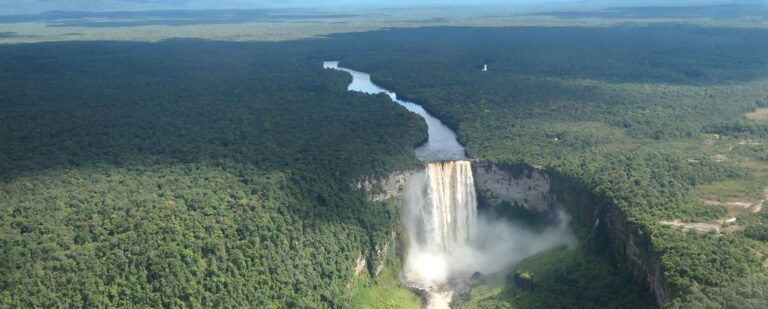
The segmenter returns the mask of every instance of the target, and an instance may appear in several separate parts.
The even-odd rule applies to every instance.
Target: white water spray
[[[503,220],[478,216],[476,196],[470,161],[447,161],[428,164],[424,170],[416,173],[409,178],[405,193],[403,218],[410,240],[410,245],[403,278],[407,285],[423,292],[425,296],[427,308],[446,308],[456,294],[465,291],[469,288],[470,279],[476,272],[486,275],[505,270],[530,256],[548,249],[572,243],[573,239],[566,226],[567,218],[561,214],[560,223],[540,233],[535,233],[515,226]]]
[[[427,124],[429,137],[427,142],[415,150],[417,156],[428,164],[425,169],[412,175],[407,182],[404,205],[402,212],[410,242],[403,279],[407,285],[424,293],[427,308],[448,308],[455,295],[468,290],[470,277],[477,272],[486,275],[505,270],[526,258],[551,248],[574,243],[574,237],[567,228],[568,217],[561,213],[558,224],[538,233],[521,228],[502,219],[478,217],[476,196],[470,161],[465,161],[464,149],[456,139],[455,133],[438,119],[430,115],[418,104],[397,99],[396,94],[372,83],[368,74],[339,66],[339,61],[328,61],[323,63],[324,68],[344,71],[350,73],[353,79],[347,90],[373,94],[386,93],[394,101],[424,118]],[[485,64],[482,71],[488,71]]]
[[[449,253],[468,243],[472,237],[477,218],[477,205],[471,168],[469,161],[449,161],[429,164],[427,168],[426,179],[427,184],[425,202],[420,210],[423,221],[421,225],[422,230],[419,234],[425,236],[421,241],[423,246],[432,252]]]

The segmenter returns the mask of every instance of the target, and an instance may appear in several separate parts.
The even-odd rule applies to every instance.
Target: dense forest
[[[764,257],[767,252],[765,211],[760,212],[768,184],[765,120],[757,116],[768,101],[768,66],[766,30],[663,25],[659,26],[623,26],[600,28],[424,28],[338,36],[350,42],[351,50],[343,55],[348,66],[370,72],[376,82],[416,100],[457,130],[471,157],[503,164],[525,164],[540,166],[554,174],[573,179],[622,210],[630,222],[638,223],[637,235],[646,235],[662,261],[665,280],[672,290],[669,307],[720,307],[759,308],[767,306],[768,271]],[[482,72],[483,64],[488,64],[488,72]]]
[[[427,134],[422,120],[383,97],[345,92],[348,74],[322,70],[322,60],[341,60],[344,66],[371,73],[377,83],[421,104],[456,130],[472,158],[503,164],[529,164],[578,182],[626,213],[661,258],[666,282],[671,288],[670,307],[766,308],[768,217],[756,204],[768,191],[768,130],[764,119],[744,116],[768,105],[768,43],[765,30],[694,27],[676,25],[608,27],[417,28],[334,35],[326,38],[276,43],[231,43],[174,39],[158,43],[70,42],[0,45],[0,307],[241,307],[246,306],[319,308],[351,306],[355,261],[361,254],[373,262],[398,217],[393,203],[373,203],[349,185],[358,179],[419,166],[412,150]],[[597,272],[617,272],[595,286],[607,289],[627,282],[628,277],[585,253],[569,251],[522,264],[523,270],[537,270],[548,283],[567,278],[575,286],[593,284],[583,278]],[[498,304],[496,297],[518,296],[520,308],[547,305],[548,293],[573,293],[579,289],[545,284],[533,294],[489,293],[485,301]],[[686,223],[705,224],[702,231],[686,227]],[[615,295],[615,302],[642,300]],[[587,264],[595,269],[568,273]],[[755,204],[747,208],[733,206],[735,202]],[[557,259],[569,259],[570,263],[558,266]]]
[[[368,201],[363,193],[350,189],[350,183],[362,177],[418,166],[411,148],[426,136],[424,122],[382,96],[355,95],[344,91],[350,76],[340,72],[323,70],[320,61],[283,45],[215,43],[196,41],[171,41],[157,44],[109,42],[0,46],[0,228],[0,307],[242,307],[249,306],[322,308],[348,305],[356,258],[361,254],[374,262],[398,215],[392,206]]]

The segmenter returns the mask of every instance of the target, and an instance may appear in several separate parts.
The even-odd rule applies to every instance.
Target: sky
[[[397,7],[412,7],[458,5],[475,5],[496,6],[501,5],[550,8],[564,5],[570,7],[577,7],[581,6],[592,7],[659,5],[718,4],[734,2],[745,3],[768,3],[768,0],[746,0],[740,1],[718,0],[581,0],[435,0],[266,0],[0,0],[0,14],[7,15],[39,13],[49,11],[103,11],[138,10],[195,9],[248,9],[271,8],[326,8]]]

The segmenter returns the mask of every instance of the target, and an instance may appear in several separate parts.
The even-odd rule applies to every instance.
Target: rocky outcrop
[[[356,262],[355,272],[355,276],[357,276],[361,274],[364,269],[365,271],[366,264],[366,260],[362,253],[361,253],[357,259]]]
[[[637,232],[640,230],[634,224],[627,221],[626,217],[618,207],[607,207],[605,217],[606,230],[614,256],[622,267],[628,270],[639,281],[644,283],[654,295],[659,306],[662,307],[668,303],[670,291],[665,281],[659,257],[653,250],[649,239]]]
[[[357,190],[363,190],[369,193],[369,200],[377,202],[382,202],[391,198],[399,196],[403,189],[408,178],[414,171],[399,171],[391,173],[385,177],[367,177],[357,182],[352,184],[352,187]]]
[[[478,162],[473,165],[473,173],[476,188],[478,195],[482,197],[485,204],[492,206],[499,206],[505,202],[522,207],[534,212],[543,212],[551,209],[552,201],[549,195],[550,187],[550,180],[548,176],[534,169],[518,168],[512,171],[500,168],[491,164]]]
[[[391,239],[385,243],[383,247],[383,248],[376,247],[376,255],[378,262],[378,264],[372,271],[373,276],[378,276],[384,268],[386,263],[386,256],[388,249],[389,251],[390,242],[393,240]]]
[[[641,233],[639,227],[629,222],[620,208],[604,201],[574,180],[548,174],[539,168],[525,166],[501,167],[486,162],[476,162],[474,169],[474,174],[478,195],[487,205],[497,207],[507,203],[513,207],[522,207],[532,212],[546,212],[562,209],[571,215],[573,222],[578,223],[580,227],[590,230],[594,239],[607,239],[613,258],[640,282],[644,283],[655,296],[658,306],[663,307],[668,301],[670,292],[663,276],[663,272],[658,254],[654,252],[646,233]]]
[[[385,177],[367,177],[351,185],[352,189],[365,191],[368,195],[368,200],[376,202],[383,202],[393,198],[397,200],[398,208],[402,202],[401,197],[407,178],[416,171],[399,171],[391,173]],[[392,242],[396,242],[398,230],[391,230],[389,239],[382,246],[378,244],[375,245],[373,254],[368,256],[371,261],[368,261],[362,253],[356,261],[355,276],[359,275],[368,266],[369,273],[374,277],[379,275],[383,270],[386,264],[386,256]]]

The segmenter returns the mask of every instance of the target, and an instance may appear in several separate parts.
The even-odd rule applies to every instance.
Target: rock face
[[[362,190],[366,192],[370,201],[379,202],[383,202],[393,198],[397,199],[398,208],[401,203],[401,194],[405,186],[407,178],[416,171],[413,171],[400,171],[391,173],[385,177],[367,177],[355,183],[351,184],[351,187],[356,190]],[[368,261],[362,253],[356,261],[355,274],[357,277],[364,269],[369,268],[369,272],[373,277],[378,276],[386,265],[386,255],[391,243],[396,241],[398,230],[392,230],[389,239],[381,246],[377,244],[374,249],[376,254],[369,257],[374,261]]]
[[[375,265],[371,265],[372,269],[369,269],[369,274],[375,277],[379,275],[383,270],[386,264],[386,258],[387,250],[389,250],[390,242],[394,240],[395,231],[392,231],[391,239],[386,242],[382,248],[378,245],[376,245],[375,250],[375,256],[372,258],[378,261]],[[355,272],[355,276],[359,276],[368,266],[368,262],[364,255],[361,253],[358,257],[356,261]]]
[[[659,306],[662,307],[668,303],[670,291],[665,282],[659,256],[653,252],[650,240],[643,236],[637,234],[637,228],[631,223],[627,222],[626,218],[622,211],[617,207],[608,207],[606,210],[606,218],[605,223],[613,254],[624,268],[630,271],[637,280],[644,283],[654,295]]]
[[[594,233],[603,233],[608,240],[613,255],[620,265],[633,275],[638,282],[644,283],[655,296],[658,305],[662,307],[668,302],[670,291],[664,279],[659,256],[653,250],[649,239],[641,233],[638,227],[628,222],[623,212],[617,207],[604,201],[573,180],[551,175],[537,168],[520,166],[507,168],[502,168],[488,163],[476,162],[473,169],[478,195],[487,205],[498,207],[506,203],[518,207],[522,207],[532,212],[545,212],[563,209],[571,215],[573,221],[589,229]],[[523,280],[515,281],[519,284],[524,284]]]
[[[508,171],[491,164],[483,163],[474,163],[473,168],[474,178],[477,191],[479,196],[483,198],[485,203],[492,206],[499,206],[505,202],[522,207],[534,212],[541,212],[549,210],[553,204],[550,196],[550,180],[548,176],[534,169],[525,169],[519,168],[514,171]]]
[[[378,263],[372,273],[374,277],[379,275],[383,269],[386,264],[386,255],[387,251],[389,248],[390,240],[385,243],[383,248],[376,247],[376,257],[379,262]]]
[[[356,262],[355,272],[355,276],[357,276],[361,274],[364,269],[365,271],[366,265],[366,260],[363,255],[361,252]]]
[[[619,264],[634,276],[638,282],[644,283],[655,296],[658,305],[662,307],[668,302],[670,291],[665,281],[659,257],[653,250],[649,239],[640,232],[638,227],[628,222],[621,209],[604,201],[573,180],[549,174],[538,168],[524,166],[508,167],[501,167],[485,162],[472,162],[472,168],[477,194],[487,205],[499,207],[506,204],[527,209],[532,212],[547,212],[562,208],[571,215],[572,221],[590,229],[595,233],[603,233],[608,239],[612,254]],[[399,200],[407,179],[414,171],[400,171],[378,178],[370,177],[353,184],[353,188],[368,192],[370,201],[382,202],[394,197]],[[375,276],[383,269],[387,247],[395,238],[394,230],[390,240],[381,249],[377,248],[378,263],[371,265],[371,273]],[[357,259],[356,270],[361,266],[361,260]],[[516,283],[525,285],[524,279]],[[361,256],[363,264],[367,262]]]
[[[385,177],[381,177],[377,178],[373,177],[367,177],[364,179],[353,184],[352,185],[353,188],[359,190],[363,190],[369,193],[369,200],[377,202],[382,202],[391,198],[399,196],[403,189],[409,176],[416,171],[397,171],[399,172],[394,172]]]

